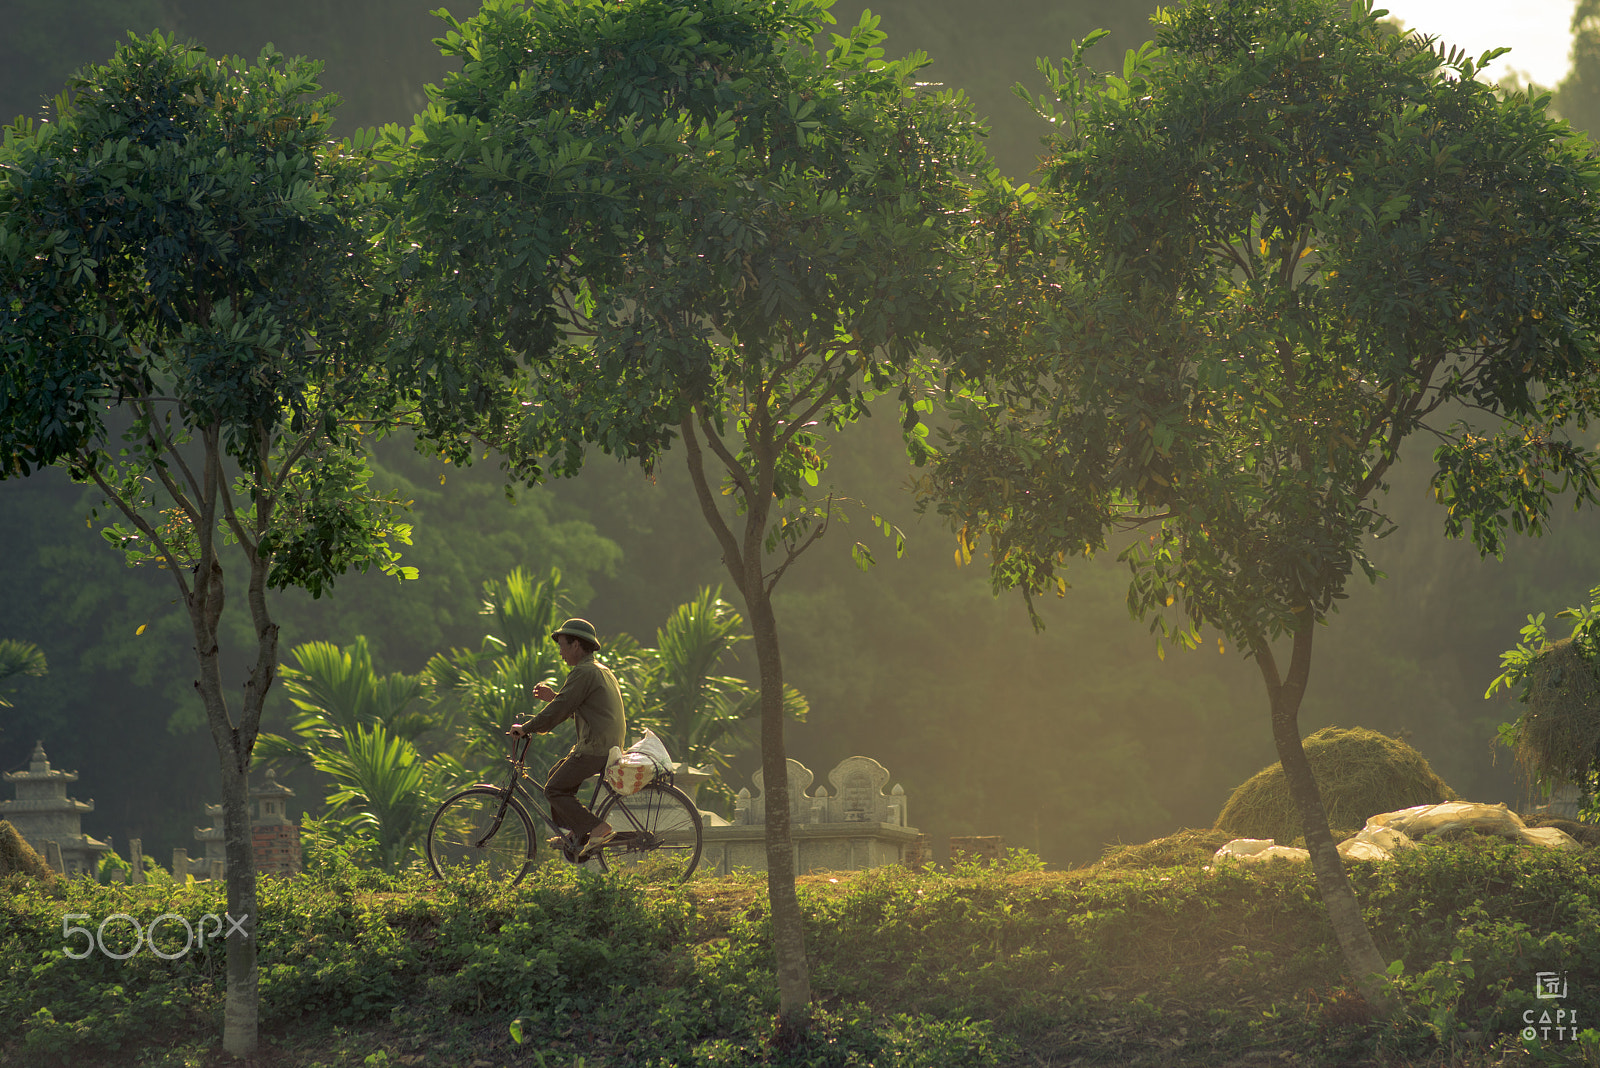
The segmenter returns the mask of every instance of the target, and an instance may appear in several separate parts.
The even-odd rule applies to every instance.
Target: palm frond
[[[391,871],[403,865],[425,833],[431,816],[448,786],[459,778],[460,764],[449,757],[423,758],[409,739],[396,735],[381,724],[370,724],[342,733],[340,744],[320,747],[312,758],[312,765],[332,779],[336,788],[327,798],[328,815],[351,827],[369,828],[374,837],[373,847],[382,865]]]
[[[42,651],[33,643],[14,639],[0,640],[0,682],[18,676],[43,676],[48,670],[46,659]],[[11,707],[8,701],[0,695],[0,707]]]

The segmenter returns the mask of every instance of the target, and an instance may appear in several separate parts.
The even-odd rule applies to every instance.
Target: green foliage
[[[1295,866],[1248,872],[1177,867],[1095,874],[1038,872],[1026,864],[917,875],[895,868],[814,879],[801,889],[820,993],[816,1027],[799,1049],[777,1043],[765,892],[751,877],[704,880],[668,891],[631,880],[547,865],[514,892],[485,883],[452,892],[413,874],[398,878],[335,867],[261,885],[260,951],[265,1018],[286,1043],[325,1042],[338,1033],[367,1036],[362,1054],[416,1033],[449,1060],[471,1059],[442,1047],[450,1033],[510,1035],[558,1064],[607,1055],[664,1064],[995,1065],[1026,1059],[1226,1063],[1257,1049],[1300,1051],[1316,1065],[1382,1058],[1419,1064],[1454,1048],[1465,1065],[1487,1064],[1522,1046],[1523,1012],[1555,1004],[1534,998],[1536,972],[1568,971],[1575,981],[1561,1006],[1589,1020],[1597,994],[1577,979],[1600,970],[1600,869],[1593,854],[1538,850],[1488,841],[1427,846],[1352,873],[1396,967],[1394,981],[1408,1010],[1392,1024],[1329,1020],[1344,983],[1308,870]],[[99,953],[74,961],[83,936],[63,937],[63,913],[91,931],[116,912],[148,922],[167,911],[194,922],[223,906],[215,885],[203,883],[105,887],[75,879],[53,890],[14,880],[0,884],[0,1012],[20,1025],[0,1040],[0,1053],[44,1065],[162,1049],[220,1008],[223,955],[213,941],[167,961],[143,948],[122,962]],[[125,920],[107,924],[103,939],[118,954],[133,944]],[[166,920],[156,938],[166,953],[183,948],[183,925]]]
[[[623,559],[616,543],[600,535],[583,502],[560,503],[547,488],[523,489],[508,494],[505,476],[491,464],[441,466],[436,458],[417,451],[414,435],[402,434],[374,445],[372,487],[407,503],[414,529],[405,560],[419,568],[418,580],[398,583],[376,571],[345,576],[338,598],[314,600],[305,595],[290,595],[279,601],[284,637],[297,642],[315,637],[350,644],[358,634],[368,636],[374,657],[410,672],[420,669],[436,651],[478,644],[483,634],[480,616],[482,583],[531,562],[560,569],[570,596],[584,604],[593,597],[594,583],[616,573]]]
[[[83,934],[66,935],[67,927],[82,927],[101,937],[110,953],[127,954],[135,942],[128,923],[120,920],[100,925],[113,915],[126,914],[144,925],[165,912],[182,916],[194,928],[206,912],[223,912],[218,885],[166,882],[136,886],[101,886],[83,878],[67,883],[64,892],[45,893],[12,887],[0,919],[0,1014],[20,1024],[13,1039],[29,1061],[101,1059],[129,1043],[158,1043],[177,1030],[212,1028],[211,1017],[222,1005],[223,948],[210,942],[183,954],[183,924],[171,920],[161,925],[156,945],[177,959],[165,960],[143,946],[122,961],[101,952],[98,944],[80,960],[68,955],[84,953]]]
[[[1573,620],[1571,630],[1564,638],[1551,640],[1543,613],[1528,616],[1516,647],[1501,654],[1501,674],[1492,680],[1484,696],[1488,698],[1503,686],[1524,707],[1516,720],[1500,724],[1499,740],[1516,753],[1520,767],[1547,796],[1555,785],[1572,784],[1580,788],[1583,815],[1592,820],[1600,816],[1600,669],[1600,586],[1590,590],[1590,603],[1558,611],[1556,618]]]
[[[653,985],[672,987],[689,980],[693,962],[683,943],[692,909],[682,896],[651,896],[642,882],[597,877],[566,865],[547,865],[534,878],[530,892],[520,893],[493,925],[494,938],[485,941],[479,923],[463,910],[464,925],[443,926],[438,934],[445,968],[429,992],[455,1010],[516,1013],[526,1022],[539,1021],[546,1027],[559,1027],[570,1012],[587,1013]]]
[[[96,881],[104,886],[115,882],[116,877],[120,872],[123,882],[130,882],[132,875],[132,864],[113,849],[100,855],[95,865],[93,874]]]
[[[294,665],[282,668],[286,689],[298,710],[287,735],[261,734],[256,753],[258,761],[291,760],[309,764],[328,779],[331,788],[317,831],[322,847],[352,862],[374,862],[392,872],[410,861],[440,800],[458,785],[495,776],[505,756],[505,729],[530,718],[542,707],[533,694],[538,683],[556,684],[564,668],[549,635],[571,612],[558,569],[536,582],[519,567],[501,580],[484,582],[480,613],[495,620],[479,649],[436,654],[421,675],[378,674],[364,636],[342,649],[328,642],[310,642],[291,649]],[[619,676],[630,721],[662,732],[675,759],[706,765],[719,777],[708,792],[731,799],[732,792],[720,777],[730,753],[749,744],[747,725],[757,706],[754,690],[744,680],[714,673],[729,648],[745,637],[742,618],[708,588],[676,610],[657,634],[658,647],[640,647],[629,635],[610,636],[601,657]],[[554,763],[567,745],[558,733],[534,739],[528,762],[535,770]],[[805,699],[789,687],[789,714],[804,718]]]
[[[1539,657],[1548,651],[1552,642],[1547,631],[1544,613],[1527,616],[1527,623],[1520,629],[1520,639],[1516,647],[1502,654],[1501,673],[1492,680],[1485,694],[1486,699],[1503,687],[1520,702],[1528,703]],[[1600,659],[1600,586],[1590,590],[1591,603],[1560,610],[1555,618],[1574,620],[1571,631],[1563,640],[1573,642],[1586,659],[1593,660]]]
[[[477,57],[459,76],[445,81],[405,147],[391,144],[422,234],[415,271],[441,286],[417,343],[436,347],[456,338],[509,366],[520,357],[533,371],[522,410],[494,407],[483,414],[526,477],[577,471],[585,443],[649,465],[681,433],[696,470],[704,447],[764,547],[789,561],[818,536],[840,504],[834,496],[810,498],[826,462],[820,430],[855,421],[868,397],[899,386],[912,425],[919,419],[905,376],[919,346],[961,326],[953,312],[967,278],[949,251],[974,222],[964,178],[988,172],[962,99],[915,88],[910,80],[921,59],[884,62],[875,20],[867,19],[822,55],[808,46],[826,16],[811,4],[752,5],[736,0],[693,5],[492,4],[445,35],[446,52]],[[743,546],[728,563],[746,596],[742,554],[760,544],[722,531],[722,547]],[[500,308],[497,333],[483,330],[478,306]],[[583,59],[611,55],[621,40],[626,63]],[[481,222],[457,225],[464,202]],[[773,496],[793,507],[768,519]]]
[[[398,673],[378,676],[363,636],[345,650],[326,642],[311,642],[290,650],[298,666],[284,669],[285,685],[301,714],[292,723],[290,735],[260,734],[255,753],[257,761],[286,759],[309,764],[329,779],[333,787],[326,800],[324,833],[338,833],[386,870],[393,871],[413,858],[438,803],[463,776],[461,763],[447,752],[424,756],[417,746],[421,736],[438,726],[437,717],[408,707],[423,695],[423,679]]]
[[[381,723],[342,731],[336,741],[314,748],[311,765],[331,779],[335,788],[327,797],[326,819],[337,821],[350,835],[370,835],[370,852],[383,869],[393,871],[417,858],[426,830],[439,803],[464,776],[461,764],[444,754],[423,758],[409,740],[391,735]]]
[[[376,723],[405,738],[414,740],[434,725],[430,716],[406,707],[422,696],[422,678],[397,672],[381,677],[375,670],[365,637],[359,635],[351,646],[342,649],[329,642],[309,642],[290,649],[295,665],[281,668],[284,686],[293,704],[304,713],[293,722],[293,731],[304,738],[313,738]],[[262,756],[280,755],[266,750],[264,737]]]
[[[1399,1022],[1394,1038],[1402,1051],[1416,1052],[1424,1043],[1456,1041],[1464,1030],[1490,1035],[1521,1035],[1524,1011],[1560,1007],[1577,1011],[1579,1020],[1588,1022],[1593,995],[1568,987],[1573,996],[1557,1004],[1537,999],[1534,975],[1542,971],[1588,975],[1600,963],[1599,948],[1574,934],[1596,920],[1598,872],[1594,854],[1533,849],[1487,839],[1478,842],[1402,851],[1392,865],[1364,866],[1355,870],[1368,908],[1405,926],[1387,939],[1398,960],[1392,971],[1414,1012]]]

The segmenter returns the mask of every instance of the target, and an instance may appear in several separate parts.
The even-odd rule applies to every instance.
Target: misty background
[[[787,679],[811,700],[809,721],[789,728],[790,753],[819,776],[857,752],[880,760],[908,793],[911,821],[939,846],[948,835],[995,834],[1063,866],[1094,859],[1107,844],[1137,842],[1212,822],[1230,790],[1274,759],[1262,682],[1254,666],[1208,633],[1202,650],[1157,652],[1153,637],[1125,609],[1126,571],[1110,557],[1071,571],[1068,595],[1039,605],[1046,629],[1035,633],[1017,596],[993,597],[982,560],[958,569],[950,531],[914,510],[893,414],[836,437],[826,484],[898,522],[910,540],[901,560],[858,510],[850,526],[837,526],[786,575],[777,599]],[[17,681],[0,713],[0,771],[22,770],[41,739],[54,766],[81,773],[72,795],[97,802],[83,829],[124,852],[133,836],[157,859],[191,843],[206,802],[216,802],[216,756],[196,696],[189,624],[165,574],[125,568],[90,516],[99,496],[52,470],[0,484],[0,637],[35,642],[49,659],[49,675]],[[520,565],[536,575],[559,566],[580,614],[609,636],[625,631],[648,645],[672,608],[726,577],[677,457],[668,456],[652,479],[597,454],[579,478],[507,496],[493,460],[471,469],[442,468],[393,442],[380,449],[381,479],[414,500],[416,582],[351,574],[318,602],[295,590],[276,597],[283,655],[301,641],[369,639],[379,672],[417,672],[432,653],[477,645],[490,622],[477,614],[483,584]],[[1371,548],[1383,581],[1353,580],[1342,609],[1320,633],[1301,728],[1366,726],[1407,738],[1466,799],[1520,802],[1509,754],[1493,752],[1495,725],[1515,713],[1504,698],[1482,699],[1526,615],[1581,603],[1599,579],[1600,515],[1563,515],[1550,537],[1514,541],[1504,561],[1480,560],[1470,545],[1448,541],[1428,488],[1427,444],[1417,436],[1386,503],[1400,530]],[[41,117],[74,68],[108,58],[120,38],[158,28],[200,41],[211,53],[255,55],[265,43],[325,61],[324,88],[343,97],[337,132],[410,119],[448,68],[431,42],[443,25],[427,13],[439,0],[281,0],[271,5],[192,0],[7,0],[0,13],[0,115]],[[891,53],[929,52],[927,79],[965,90],[992,123],[991,152],[1013,181],[1030,180],[1043,125],[1010,91],[1019,80],[1036,89],[1035,55],[1059,56],[1096,27],[1113,32],[1095,51],[1105,65],[1147,38],[1154,4],[1019,0],[999,7],[962,0],[895,0],[875,6]],[[316,784],[292,775],[291,815],[321,809]],[[1575,120],[1586,112],[1576,71],[1558,101]],[[869,545],[880,564],[863,574],[850,558],[855,540]],[[287,702],[277,686],[264,729],[281,731]],[[747,786],[760,757],[741,756],[731,786]],[[841,26],[857,20],[859,3],[834,6]]]

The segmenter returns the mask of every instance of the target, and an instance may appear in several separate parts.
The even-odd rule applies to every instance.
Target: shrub
[[[259,923],[264,1023],[299,1044],[323,1044],[321,1063],[358,1063],[385,1034],[412,1044],[460,1041],[441,1063],[470,1063],[520,1039],[529,1062],[660,1065],[983,1067],[999,1063],[1243,1063],[1250,1051],[1302,1049],[1312,1065],[1357,1062],[1492,1064],[1519,1044],[1524,1011],[1550,1006],[1534,994],[1538,971],[1568,972],[1572,995],[1560,1005],[1587,1023],[1600,1015],[1600,856],[1477,840],[1406,850],[1390,863],[1354,866],[1350,873],[1386,957],[1401,962],[1394,981],[1407,1011],[1394,1023],[1379,1026],[1345,1004],[1347,983],[1309,871],[1300,866],[1204,871],[1192,865],[1044,873],[1024,855],[1007,864],[923,875],[892,867],[801,884],[817,1005],[816,1028],[804,1042],[786,1046],[775,1032],[771,932],[761,880],[740,876],[670,888],[548,864],[514,890],[485,880],[454,889],[414,874],[387,878],[331,864],[321,874],[261,882]],[[170,961],[142,950],[124,959],[70,957],[62,917],[93,931],[114,913],[138,918],[223,912],[221,888],[205,883],[105,887],[80,878],[43,885],[14,876],[0,881],[0,1020],[0,1063],[134,1064],[174,1045],[216,1035],[224,980],[224,951],[212,941]],[[1460,1054],[1472,1032],[1500,1050],[1475,1061]],[[130,937],[120,920],[103,937],[120,954]],[[343,1043],[369,1044],[352,1062]],[[160,936],[183,941],[176,923]]]

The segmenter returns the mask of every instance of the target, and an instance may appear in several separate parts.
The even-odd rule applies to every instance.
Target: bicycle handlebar
[[[521,762],[524,758],[533,736],[531,733],[525,733],[520,736],[513,735],[508,729],[505,734],[511,739],[510,745],[511,757],[514,761]]]

